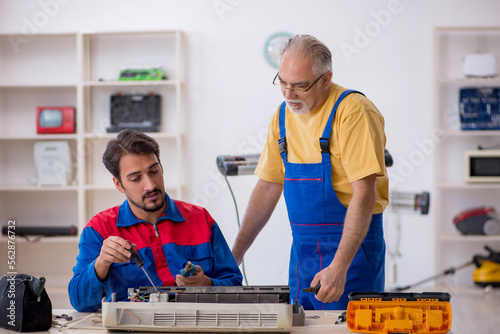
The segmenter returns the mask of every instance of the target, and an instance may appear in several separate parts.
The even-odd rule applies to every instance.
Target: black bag
[[[0,327],[11,330],[20,332],[41,331],[49,330],[52,324],[52,305],[48,295],[42,284],[40,296],[35,295],[34,290],[36,291],[38,282],[37,278],[30,275],[22,274],[18,274],[15,276],[4,276],[0,281]]]

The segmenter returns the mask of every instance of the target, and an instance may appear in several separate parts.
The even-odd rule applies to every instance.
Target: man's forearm
[[[244,255],[266,223],[269,219],[282,193],[283,185],[281,184],[259,180],[252,194],[239,232],[236,238],[232,251],[234,257],[238,265],[241,264]]]
[[[80,312],[89,312],[97,310],[100,308],[105,284],[94,278],[94,262],[83,264],[85,263],[78,262],[75,273],[68,286],[69,299],[73,308]]]

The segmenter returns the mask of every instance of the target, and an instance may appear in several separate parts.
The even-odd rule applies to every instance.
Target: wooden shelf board
[[[437,238],[442,241],[457,242],[483,242],[500,241],[500,235],[490,235],[486,236],[478,235],[470,235],[448,234],[439,234]]]
[[[79,188],[75,185],[63,186],[46,186],[26,185],[0,185],[0,192],[43,192],[54,191],[61,192],[61,191],[74,192]]]
[[[151,80],[137,81],[119,81],[112,80],[108,81],[85,81],[83,86],[94,87],[111,87],[134,86],[174,86],[179,83],[178,80],[155,80],[149,81]]]
[[[77,139],[77,135],[75,134],[0,134],[0,140],[56,140],[75,140]]]
[[[487,189],[496,190],[500,190],[500,183],[477,183],[473,184],[459,183],[451,183],[441,182],[436,184],[438,189],[447,190],[489,190]]]

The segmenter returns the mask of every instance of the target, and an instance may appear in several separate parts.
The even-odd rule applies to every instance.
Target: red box
[[[76,122],[75,117],[75,108],[71,106],[50,106],[46,107],[37,107],[37,134],[56,133],[75,133],[75,126]]]

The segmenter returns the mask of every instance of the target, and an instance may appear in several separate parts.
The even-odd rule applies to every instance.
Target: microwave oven
[[[500,150],[495,150],[489,149],[487,150],[471,150],[465,151],[465,173],[466,171],[465,180],[469,183],[489,183],[500,182]]]

